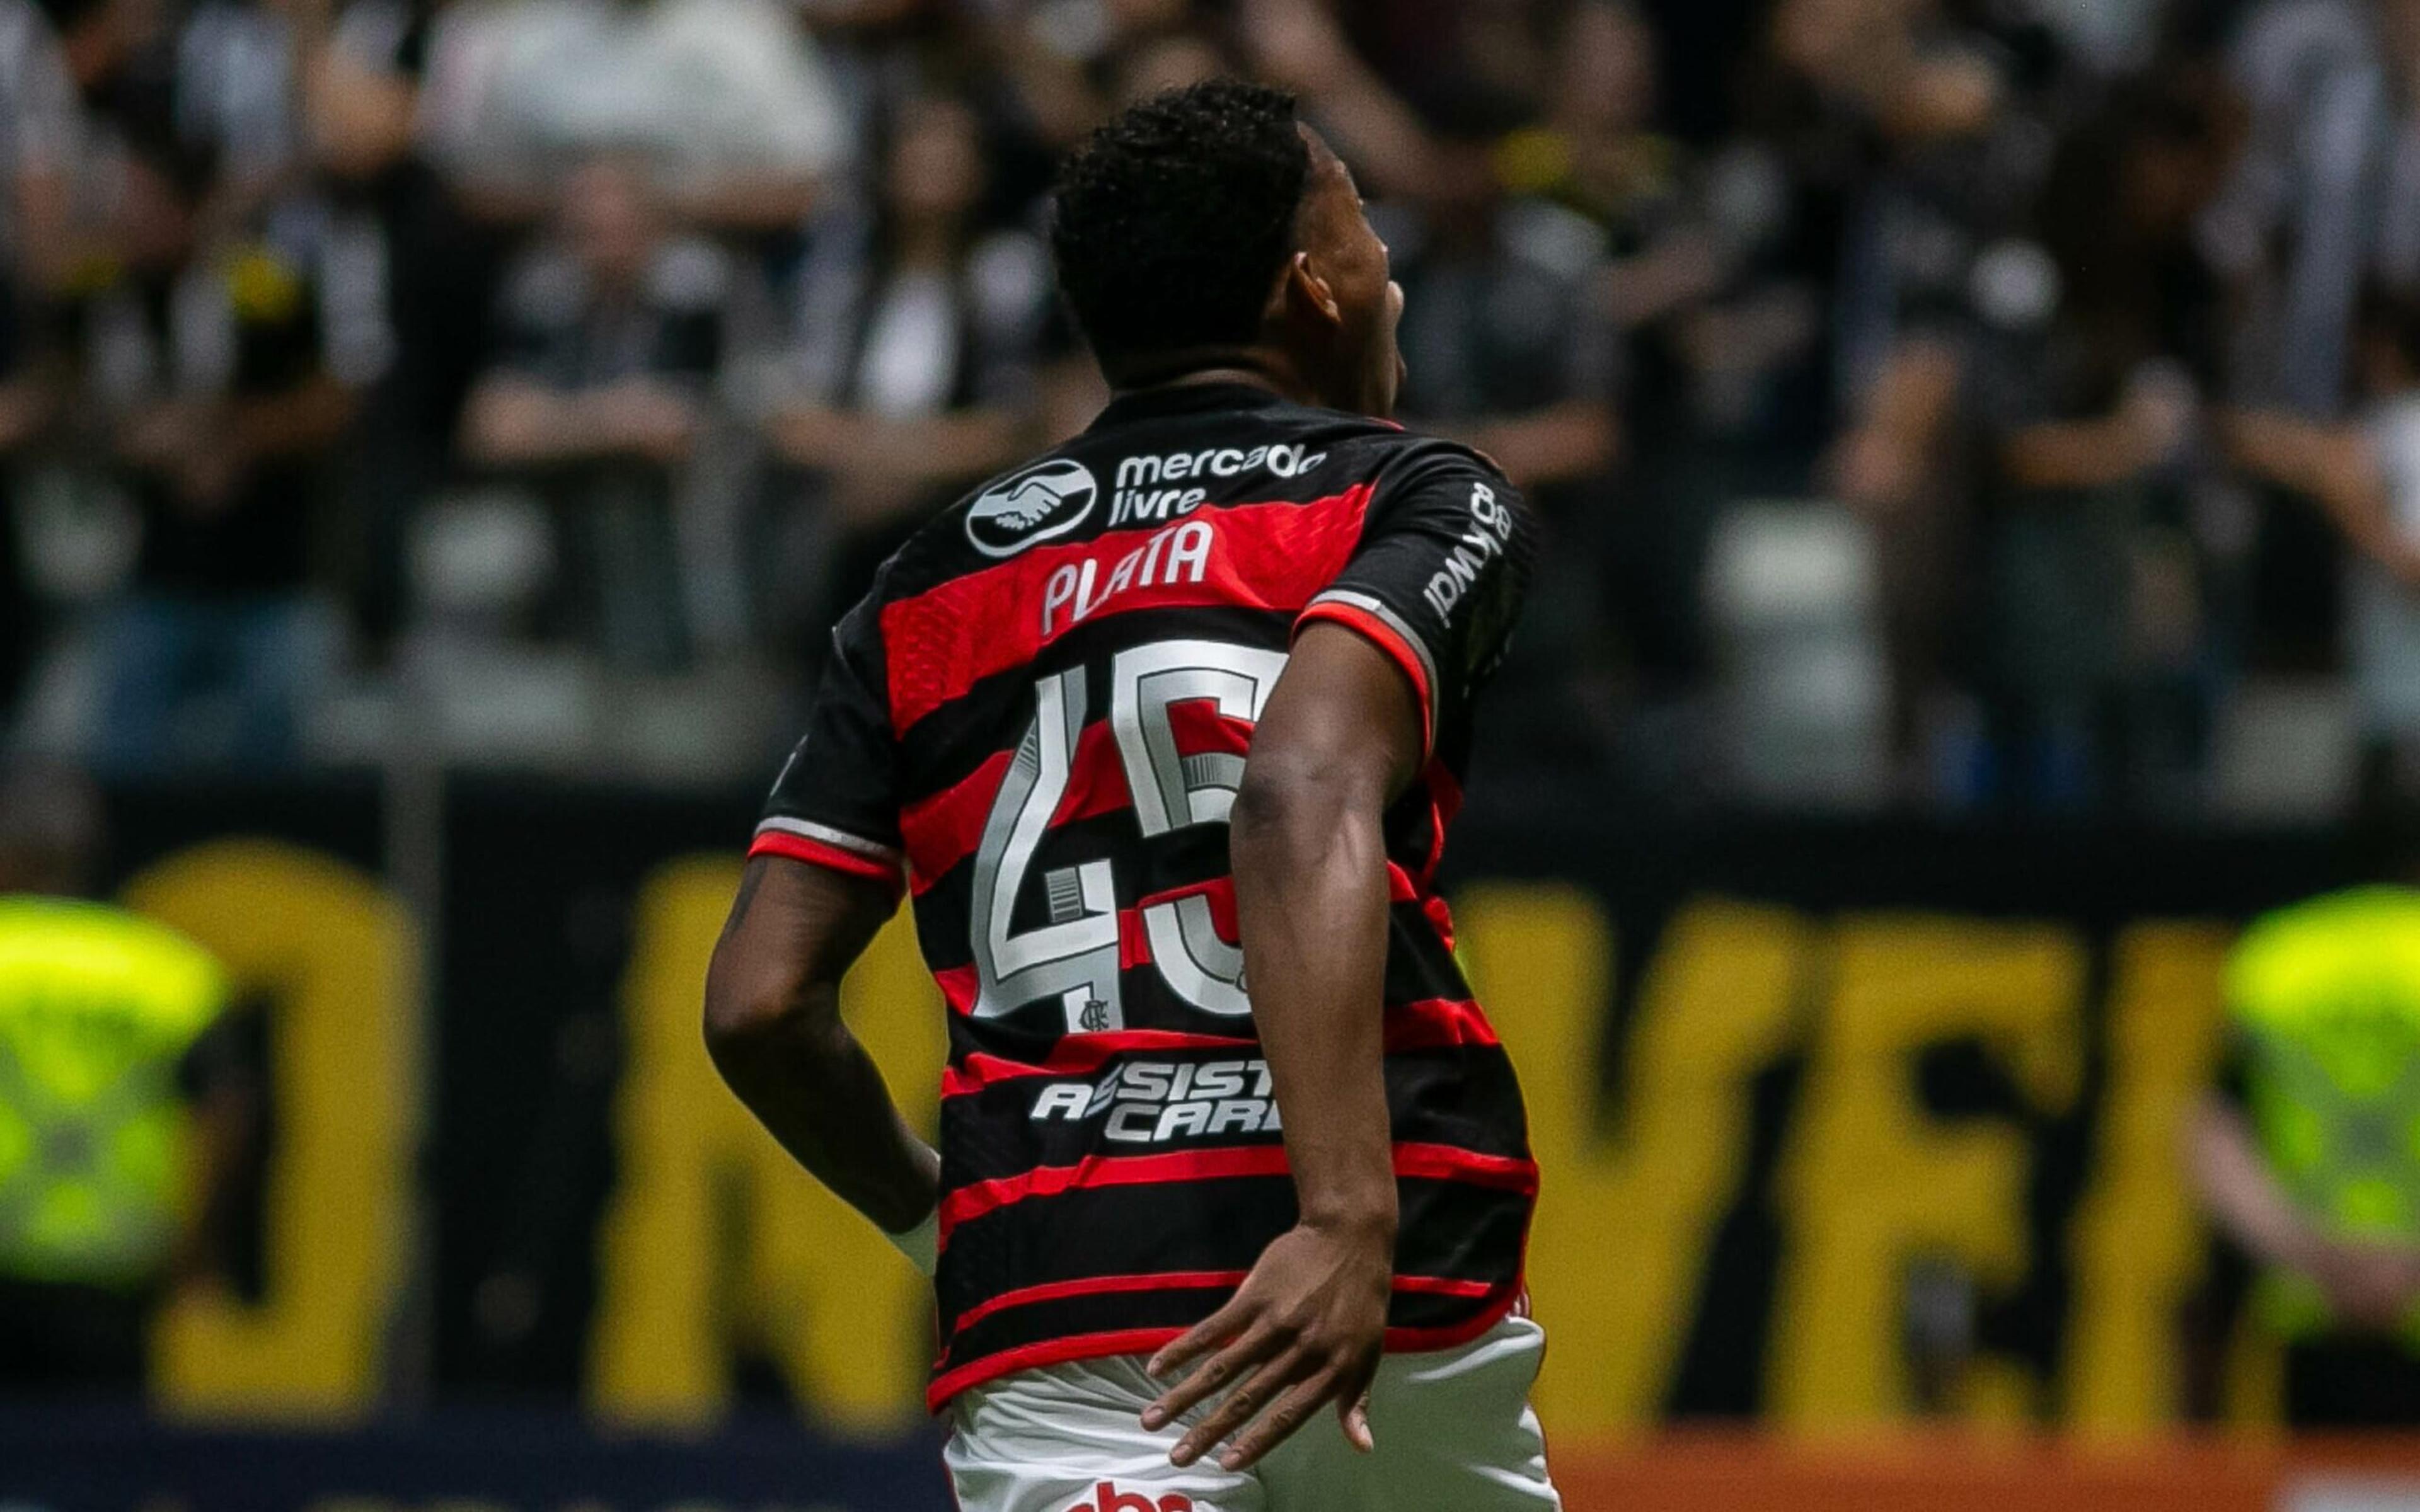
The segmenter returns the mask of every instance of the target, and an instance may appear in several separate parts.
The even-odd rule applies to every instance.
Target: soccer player
[[[1214,82],[1141,103],[1104,126],[1063,168],[1052,231],[1061,284],[1115,395],[1089,431],[941,514],[897,554],[842,624],[802,740],[773,788],[706,990],[706,1039],[725,1079],[803,1165],[937,1273],[941,1348],[929,1402],[954,1423],[946,1461],[968,1512],[1485,1512],[1558,1506],[1528,1396],[1544,1344],[1524,1305],[1522,1257],[1537,1180],[1511,1063],[1460,975],[1434,876],[1458,798],[1475,691],[1497,659],[1523,590],[1532,530],[1512,487],[1483,456],[1391,425],[1402,296],[1347,170],[1274,90]],[[837,1011],[839,982],[905,891],[951,1019],[938,1154],[911,1133]]]

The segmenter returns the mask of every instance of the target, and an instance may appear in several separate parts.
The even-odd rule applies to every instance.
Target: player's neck
[[[1171,354],[1145,366],[1125,369],[1111,378],[1112,388],[1122,395],[1218,384],[1234,384],[1262,389],[1305,405],[1323,406],[1329,403],[1288,359],[1251,348],[1231,348],[1222,350]]]

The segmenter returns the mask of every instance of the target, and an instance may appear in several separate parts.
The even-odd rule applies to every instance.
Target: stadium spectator
[[[314,517],[326,464],[346,436],[359,390],[381,362],[382,312],[356,307],[347,280],[331,276],[325,207],[304,198],[271,205],[242,237],[207,247],[196,240],[209,182],[205,165],[164,148],[126,162],[119,246],[125,271],[85,304],[84,401],[105,426],[112,457],[142,508],[142,537],[132,583],[111,614],[101,638],[102,705],[97,757],[111,775],[148,775],[193,765],[271,771],[300,760],[302,717],[334,656],[331,625],[310,594]]]
[[[2365,748],[2368,796],[2381,801],[2420,796],[2420,299],[2377,291],[2365,302],[2357,346],[2366,411],[2352,424],[2326,424],[2283,411],[2254,411],[2232,416],[2226,429],[2230,449],[2241,467],[2316,501],[2351,549],[2345,597],[2344,640]]]
[[[226,1199],[251,1147],[255,1102],[225,1044],[227,986],[217,964],[195,944],[163,925],[87,899],[101,840],[98,794],[72,773],[25,766],[0,778],[0,1395],[54,1400],[98,1395],[132,1398],[145,1382],[150,1314],[171,1288],[202,1283],[214,1272]]]
[[[516,471],[537,482],[554,517],[558,567],[546,629],[566,633],[623,669],[660,671],[682,666],[691,652],[675,514],[687,465],[713,420],[710,390],[721,361],[729,270],[722,255],[706,242],[675,233],[644,174],[629,162],[606,158],[582,165],[564,185],[556,238],[531,250],[507,275],[494,363],[469,397],[461,440],[468,460],[480,467]]]
[[[1419,187],[1427,165],[1401,133],[1454,113],[1473,95],[1512,98],[1541,105],[1550,90],[1563,7],[1517,1],[1474,4],[1457,0],[1253,0],[1241,10],[1246,41],[1262,70],[1313,100],[1325,118],[1333,117],[1384,175],[1378,183],[1387,193]]]
[[[2369,277],[2407,288],[2420,274],[2420,144],[2397,119],[2420,54],[2412,51],[2420,8],[2405,0],[2266,0],[2249,13],[2234,39],[2231,66],[2251,112],[2250,144],[2225,197],[2212,210],[2208,240],[2246,285],[2235,398],[2247,405],[2326,419],[2338,414],[2348,393],[2353,323],[2360,290]]]
[[[421,111],[429,154],[473,206],[491,218],[524,224],[543,217],[566,171],[601,154],[618,154],[644,167],[669,214],[685,224],[747,234],[793,228],[850,150],[846,119],[819,52],[788,6],[769,0],[524,0],[514,5],[456,5],[440,15],[432,36]]]
[[[1730,137],[1699,149],[1658,128],[1669,90],[1658,59],[1671,50],[1665,35],[1626,5],[1596,2],[1575,9],[1563,46],[1565,68],[1553,123],[1570,163],[1550,193],[1606,224],[1612,257],[1597,276],[1602,304],[1628,339],[1634,371],[1624,417],[1637,470],[1629,517],[1673,509],[1687,495],[1689,512],[1712,515],[1731,498],[1802,494],[1832,423],[1822,302],[1839,254],[1838,216],[1824,205],[1841,173],[1831,129],[1839,123],[1792,113],[1806,99],[1782,86],[1743,88],[1750,100]],[[1653,549],[1664,579],[1689,579],[1691,571]]]
[[[2324,422],[2340,420],[2352,397],[2354,322],[2363,287],[2372,284],[2406,293],[2420,285],[2420,115],[2412,104],[2420,77],[2420,5],[2409,0],[2263,0],[2235,32],[2228,61],[2251,114],[2246,150],[2226,193],[2209,214],[2202,237],[2232,281],[2235,308],[2230,397],[2241,405]],[[2253,583],[2254,651],[2265,662],[2304,671],[2328,665],[2338,614],[2334,543],[2306,500],[2273,495],[2264,500]]]
[[[1357,179],[1379,199],[1419,197],[1429,186],[1430,147],[1423,122],[1374,65],[1352,45],[1339,19],[1322,0],[1244,0],[1238,9],[1237,38],[1255,73],[1301,96],[1306,118],[1314,120],[1345,159],[1357,164]],[[1440,19],[1436,6],[1406,7],[1405,28],[1418,33]],[[1456,55],[1449,37],[1428,30],[1427,39],[1443,58]]]
[[[489,354],[497,287],[507,239],[468,213],[422,154],[418,131],[421,86],[440,10],[427,0],[354,0],[338,10],[303,66],[305,116],[312,159],[353,275],[376,290],[396,339],[383,378],[364,398],[358,445],[349,455],[344,481],[353,529],[341,545],[355,622],[373,658],[388,644],[403,619],[405,542],[414,509],[448,481],[464,401]]]
[[[203,0],[186,12],[177,31],[174,104],[178,133],[187,149],[204,155],[216,164],[206,223],[212,225],[240,222],[270,194],[290,184],[300,172],[303,125],[300,116],[303,31],[318,29],[318,10],[271,0]]]
[[[1652,738],[1660,709],[1683,714],[1708,671],[1702,604],[1706,536],[1724,501],[1699,446],[1711,425],[1733,424],[1782,342],[1809,322],[1774,317],[1741,278],[1763,228],[1726,226],[1712,193],[1724,182],[1660,128],[1659,37],[1642,13],[1619,0],[1591,0],[1573,8],[1554,38],[1558,56],[1549,114],[1539,128],[1509,137],[1497,156],[1509,183],[1583,215],[1603,229],[1606,254],[1593,271],[1591,296],[1621,339],[1625,365],[1621,503],[1595,523],[1603,596],[1623,644],[1642,720],[1632,720],[1634,767],[1655,783],[1699,764],[1685,718],[1673,728],[1680,740]]]
[[[8,260],[6,309],[10,347],[22,349],[24,332],[15,328],[29,297],[54,286],[65,275],[70,245],[70,214],[76,189],[77,81],[51,18],[76,18],[92,0],[60,0],[46,11],[26,0],[12,0],[0,8],[0,254]]]
[[[1096,4],[986,7],[975,22],[983,47],[1016,100],[1019,114],[1050,154],[1064,150],[1105,117],[1113,104],[1133,96],[1136,75],[1152,70],[1150,60],[1170,47],[1201,42],[1187,0],[1105,0]]]
[[[1845,188],[1844,230],[1833,288],[1834,359],[1840,428],[1829,468],[1835,488],[1872,524],[1892,683],[1892,741],[1901,795],[1923,801],[1958,794],[1966,778],[1944,775],[1946,736],[1971,680],[1975,482],[1963,433],[1976,262],[2033,198],[2041,168],[2039,122],[1987,39],[1953,27],[1938,5],[1898,6],[1872,0],[1792,0],[1776,18],[1776,55],[1812,93],[1830,127],[1872,141],[1873,162]]]
[[[1570,519],[1586,507],[1578,495],[1603,480],[1618,455],[1619,429],[1613,406],[1621,356],[1617,336],[1595,304],[1592,276],[1606,250],[1601,231],[1584,218],[1541,198],[1507,195],[1491,155],[1498,140],[1518,123],[1517,106],[1473,102],[1470,115],[1443,124],[1428,198],[1417,219],[1390,221],[1395,270],[1407,294],[1402,337],[1407,374],[1403,406],[1410,422],[1455,436],[1496,458],[1549,516]]]
[[[776,457],[805,473],[830,563],[820,575],[785,551],[776,583],[823,586],[817,597],[826,621],[865,591],[875,568],[927,513],[970,484],[1015,462],[1033,440],[1052,293],[1047,255],[1038,238],[1019,227],[985,228],[978,218],[989,190],[984,143],[973,113],[953,101],[926,98],[900,108],[883,154],[876,204],[834,206],[812,226],[811,249],[789,290],[789,341],[780,356],[776,407],[765,428]],[[793,601],[776,616],[794,625],[800,606]]]
[[[2181,77],[2130,84],[2102,116],[2070,133],[2049,173],[2034,238],[2007,236],[1980,252],[1971,274],[1975,360],[1970,383],[1985,452],[1982,524],[1986,599],[1982,673],[1993,731],[1993,793],[2021,806],[2070,810],[2189,786],[2205,711],[2191,708],[2207,589],[2191,527],[2198,403],[2223,382],[2222,288],[2194,241],[2195,222],[2226,171],[2232,152],[2224,110],[2198,80]]]
[[[1465,441],[1497,460],[1540,513],[1554,548],[1542,552],[1522,640],[1505,674],[1507,743],[1538,760],[1593,764],[1609,735],[1611,659],[1599,588],[1620,430],[1615,406],[1620,357],[1619,336],[1596,300],[1594,276],[1605,252],[1603,232],[1583,216],[1540,197],[1508,193],[1494,158],[1499,140],[1528,120],[1517,99],[1476,92],[1437,108],[1428,187],[1416,214],[1379,216],[1406,300],[1398,339],[1406,369],[1398,409],[1408,425]]]

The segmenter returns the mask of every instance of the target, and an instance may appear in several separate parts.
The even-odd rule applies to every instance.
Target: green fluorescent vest
[[[2270,1166],[2300,1207],[2340,1239],[2420,1242],[2420,890],[2378,886],[2331,895],[2272,914],[2248,930],[2228,964],[2230,1010],[2243,1043],[2252,1118]],[[2325,1332],[2332,1321],[2317,1288],[2299,1275],[2273,1273],[2261,1280],[2260,1304],[2273,1325],[2294,1337]],[[2402,1330],[2406,1340],[2420,1347],[2420,1312]]]
[[[0,1278],[132,1287],[155,1278],[176,1238],[181,1196],[181,1058],[225,1000],[220,968],[200,948],[163,926],[111,907],[54,898],[0,895]]]

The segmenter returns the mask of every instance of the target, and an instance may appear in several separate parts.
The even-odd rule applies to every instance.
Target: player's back
[[[1431,888],[1467,746],[1469,697],[1497,655],[1525,576],[1528,535],[1512,489],[1476,453],[1239,384],[1199,384],[1122,396],[1087,433],[945,511],[901,550],[840,629],[806,737],[777,787],[755,847],[904,885],[953,1022],[942,1112],[942,1360],[934,1396],[1038,1361],[1145,1350],[1206,1316],[1295,1214],[1276,1105],[1254,1036],[1229,872],[1226,825],[1257,719],[1305,620],[1332,619],[1363,633],[1397,663],[1418,695],[1430,753],[1419,779],[1386,816],[1392,911],[1386,978],[1387,1068],[1403,1214],[1389,1347],[1429,1348],[1477,1335],[1513,1304],[1535,1177],[1511,1068],[1455,966],[1448,914]]]

